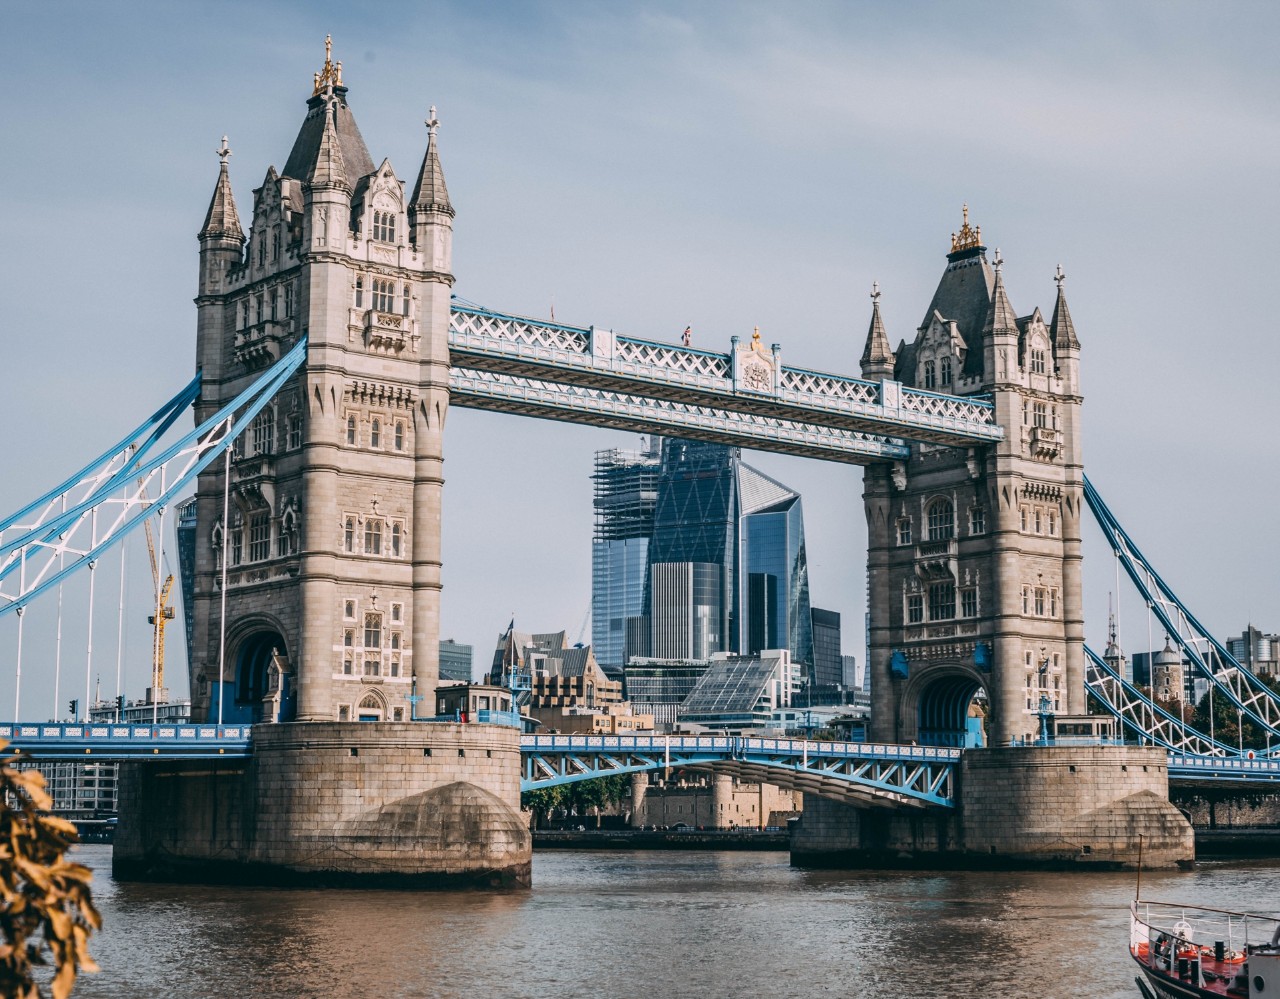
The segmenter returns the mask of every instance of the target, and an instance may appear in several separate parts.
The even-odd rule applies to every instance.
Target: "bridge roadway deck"
[[[866,804],[950,806],[954,792],[954,771],[963,751],[955,748],[721,736],[601,736],[523,735],[521,741],[523,791],[610,775],[679,767],[708,770]],[[246,758],[252,753],[252,726],[243,725],[189,724],[80,724],[75,723],[0,723],[0,737],[31,759],[100,762],[162,757],[169,759]],[[1170,754],[1168,767],[1171,782],[1280,784],[1280,758],[1218,757]]]

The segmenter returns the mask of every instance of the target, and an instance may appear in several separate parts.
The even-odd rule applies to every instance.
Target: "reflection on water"
[[[554,852],[535,854],[533,890],[506,894],[309,891],[128,884],[109,880],[110,847],[86,846],[78,852],[97,872],[94,885],[106,925],[91,947],[104,972],[80,979],[76,999],[95,997],[532,997],[781,997],[844,996],[922,999],[969,996],[1016,999],[1134,999],[1137,994],[1127,953],[1127,904],[1134,892],[1133,875],[1032,873],[933,874],[799,871],[789,868],[786,853]],[[1193,873],[1144,874],[1144,896],[1268,912],[1280,905],[1280,863],[1205,865]]]

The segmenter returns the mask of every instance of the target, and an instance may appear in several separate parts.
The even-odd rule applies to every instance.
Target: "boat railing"
[[[1140,899],[1131,904],[1130,952],[1136,961],[1150,968],[1172,974],[1180,962],[1195,962],[1218,969],[1217,973],[1243,963],[1250,952],[1260,947],[1271,945],[1280,931],[1280,920],[1277,916],[1242,912],[1199,906]]]

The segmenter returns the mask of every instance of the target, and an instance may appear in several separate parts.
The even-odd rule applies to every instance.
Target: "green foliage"
[[[1216,740],[1229,746],[1242,746],[1246,749],[1267,749],[1268,737],[1266,730],[1252,721],[1247,716],[1242,718],[1235,705],[1220,691],[1212,691],[1204,696],[1197,705],[1191,722],[1197,730],[1206,735],[1211,733],[1210,710],[1210,701],[1212,701],[1212,734]],[[1258,675],[1257,680],[1274,692],[1280,693],[1280,680]],[[1243,721],[1243,741],[1241,737],[1241,721]]]
[[[74,825],[47,813],[52,804],[42,775],[36,770],[19,771],[11,766],[14,756],[0,759],[0,995],[24,999],[39,999],[44,993],[33,980],[34,967],[49,964],[46,951],[52,956],[55,973],[50,985],[52,999],[69,997],[79,970],[98,971],[86,948],[90,931],[101,928],[101,919],[93,904],[89,884],[92,874],[87,867],[66,861],[65,853],[78,839]],[[0,739],[0,751],[8,744]]]
[[[537,825],[543,825],[550,812],[558,808],[580,816],[586,815],[589,809],[602,809],[622,801],[629,795],[630,774],[617,774],[521,793],[521,806],[534,812]]]

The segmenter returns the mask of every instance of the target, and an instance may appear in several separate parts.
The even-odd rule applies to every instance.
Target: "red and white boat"
[[[1142,973],[1135,979],[1145,999],[1222,999],[1280,999],[1280,921],[1277,917],[1136,899],[1131,906],[1130,954]]]

